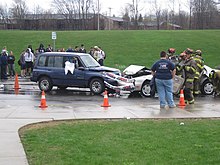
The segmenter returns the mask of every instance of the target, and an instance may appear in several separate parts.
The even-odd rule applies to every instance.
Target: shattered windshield
[[[90,68],[91,67],[99,67],[100,65],[94,58],[89,55],[84,55],[80,56],[82,60],[86,67]]]

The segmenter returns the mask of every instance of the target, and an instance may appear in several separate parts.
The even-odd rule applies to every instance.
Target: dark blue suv
[[[112,85],[117,86],[117,81],[110,79],[102,73],[110,72],[119,75],[121,74],[120,70],[99,65],[99,64],[91,55],[82,53],[57,52],[48,52],[44,53],[38,55],[37,59],[34,66],[31,78],[30,77],[31,81],[38,82],[40,90],[44,90],[46,92],[52,90],[53,86],[57,86],[58,88],[63,89],[70,87],[90,88],[91,92],[95,94],[101,94],[105,89],[105,82]]]

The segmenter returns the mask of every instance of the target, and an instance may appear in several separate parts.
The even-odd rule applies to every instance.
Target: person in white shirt
[[[25,53],[24,55],[26,66],[26,75],[29,75],[30,76],[32,71],[34,58],[34,54],[32,53],[30,48],[28,48]]]
[[[104,64],[105,54],[103,50],[101,50],[98,46],[94,46],[94,54],[93,55],[94,57],[98,62],[102,67]]]

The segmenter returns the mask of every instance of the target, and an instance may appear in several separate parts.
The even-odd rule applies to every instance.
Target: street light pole
[[[109,7],[109,30],[111,30],[110,25],[111,12],[111,9],[113,8]]]
[[[99,32],[100,28],[100,20],[99,16],[100,14],[99,9],[100,11],[99,6],[99,0],[98,1],[98,29],[97,29]]]

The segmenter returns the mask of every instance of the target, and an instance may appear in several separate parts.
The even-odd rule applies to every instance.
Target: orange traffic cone
[[[46,100],[45,93],[46,92],[42,91],[41,102],[40,106],[38,107],[43,108],[47,108],[48,106],[46,104]]]
[[[103,105],[100,106],[105,107],[110,107],[112,105],[109,105],[108,99],[108,95],[106,90],[104,93],[104,96]]]
[[[19,89],[14,89],[14,92],[17,96],[19,93]]]
[[[20,89],[18,80],[18,76],[16,72],[15,78],[14,89]]]
[[[182,107],[186,106],[185,102],[183,89],[181,89],[180,94],[180,98],[178,106]]]

